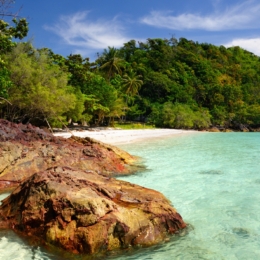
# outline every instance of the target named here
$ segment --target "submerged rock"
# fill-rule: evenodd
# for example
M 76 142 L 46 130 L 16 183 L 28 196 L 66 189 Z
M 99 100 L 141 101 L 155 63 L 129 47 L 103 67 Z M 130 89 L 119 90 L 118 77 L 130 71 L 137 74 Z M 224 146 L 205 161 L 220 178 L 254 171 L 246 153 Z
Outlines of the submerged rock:
M 86 171 L 64 167 L 55 167 L 35 174 L 19 186 L 9 197 L 5 199 L 0 207 L 0 227 L 8 226 L 30 236 L 35 236 L 50 244 L 57 246 L 74 253 L 86 253 L 91 254 L 108 250 L 127 248 L 133 246 L 148 246 L 160 242 L 186 226 L 181 217 L 162 194 L 156 191 L 98 174 L 92 171 Z
M 53 136 L 53 135 L 31 125 L 15 124 L 4 120 L 0 120 L 0 189 L 14 187 L 33 174 L 54 166 L 68 166 L 75 167 L 79 169 L 83 169 L 91 170 L 95 172 L 100 172 L 109 176 L 120 174 L 127 174 L 135 172 L 139 167 L 133 163 L 138 159 L 123 151 L 116 147 L 99 142 L 89 138 L 72 137 L 68 139 Z

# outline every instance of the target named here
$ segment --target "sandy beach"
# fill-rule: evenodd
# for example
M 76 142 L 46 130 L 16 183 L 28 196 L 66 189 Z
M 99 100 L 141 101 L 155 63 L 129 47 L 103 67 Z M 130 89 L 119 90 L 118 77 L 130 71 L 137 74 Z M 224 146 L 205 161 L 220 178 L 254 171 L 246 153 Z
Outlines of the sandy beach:
M 56 136 L 61 136 L 65 138 L 69 138 L 72 134 L 76 136 L 83 137 L 90 137 L 105 143 L 114 145 L 121 144 L 130 143 L 145 140 L 165 137 L 169 137 L 169 136 L 185 134 L 195 133 L 198 131 L 190 130 L 165 129 L 143 129 L 131 130 L 107 129 L 105 130 L 93 129 L 90 131 L 78 131 L 64 132 L 60 132 L 53 134 Z

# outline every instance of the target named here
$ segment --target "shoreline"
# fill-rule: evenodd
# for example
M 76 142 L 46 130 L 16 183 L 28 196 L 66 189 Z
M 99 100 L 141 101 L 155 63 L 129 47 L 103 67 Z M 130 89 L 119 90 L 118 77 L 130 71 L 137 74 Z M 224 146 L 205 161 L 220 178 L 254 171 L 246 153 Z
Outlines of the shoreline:
M 92 138 L 107 144 L 114 145 L 126 144 L 140 141 L 165 137 L 169 137 L 177 135 L 196 133 L 199 131 L 191 130 L 167 129 L 134 129 L 130 130 L 112 129 L 98 130 L 92 129 L 91 131 L 87 130 L 79 131 L 75 131 L 73 130 L 69 132 L 57 132 L 53 134 L 56 136 L 67 138 L 71 137 L 72 135 L 83 138 L 88 137 Z

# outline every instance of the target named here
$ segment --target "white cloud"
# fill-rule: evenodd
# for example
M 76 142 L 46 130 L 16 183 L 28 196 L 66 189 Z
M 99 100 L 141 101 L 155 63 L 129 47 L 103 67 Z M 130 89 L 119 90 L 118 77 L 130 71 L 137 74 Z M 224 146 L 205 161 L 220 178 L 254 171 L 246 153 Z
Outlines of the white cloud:
M 58 23 L 53 26 L 44 26 L 45 29 L 51 31 L 61 37 L 62 41 L 66 44 L 77 48 L 78 53 L 88 53 L 87 49 L 96 50 L 107 48 L 108 46 L 115 47 L 120 47 L 126 42 L 130 40 L 125 34 L 124 28 L 121 26 L 119 21 L 115 18 L 111 20 L 103 20 L 91 21 L 87 19 L 89 12 L 79 12 L 69 16 L 61 16 Z
M 260 3 L 253 0 L 247 0 L 240 4 L 234 5 L 224 10 L 218 10 L 215 6 L 215 11 L 209 15 L 205 15 L 189 13 L 185 13 L 175 16 L 170 12 L 153 11 L 147 16 L 142 18 L 141 22 L 148 25 L 157 27 L 162 28 L 167 28 L 177 30 L 193 29 L 197 29 L 211 31 L 220 31 L 225 30 L 238 29 L 259 28 L 260 26 L 259 22 L 260 10 Z
M 260 38 L 242 39 L 243 38 L 239 39 L 235 39 L 223 45 L 227 47 L 238 46 L 251 52 L 259 56 L 260 56 Z

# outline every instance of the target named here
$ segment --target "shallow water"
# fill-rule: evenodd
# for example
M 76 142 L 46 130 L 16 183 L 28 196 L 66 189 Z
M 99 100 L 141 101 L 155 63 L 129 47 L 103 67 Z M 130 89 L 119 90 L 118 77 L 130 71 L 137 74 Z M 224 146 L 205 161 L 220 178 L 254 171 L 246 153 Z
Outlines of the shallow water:
M 114 254 L 105 257 L 105 259 L 200 259 L 260 259 L 260 157 L 260 133 L 197 133 L 195 134 L 176 135 L 170 138 L 164 138 L 146 142 L 123 145 L 119 146 L 133 154 L 144 157 L 148 171 L 127 177 L 121 179 L 158 190 L 169 198 L 178 211 L 189 225 L 188 229 L 179 236 L 172 237 L 170 242 L 149 248 L 135 251 L 124 252 L 121 256 Z M 10 231 L 0 231 L 0 258 L 7 259 L 74 259 L 70 257 L 64 258 L 50 253 L 38 247 L 33 247 Z

